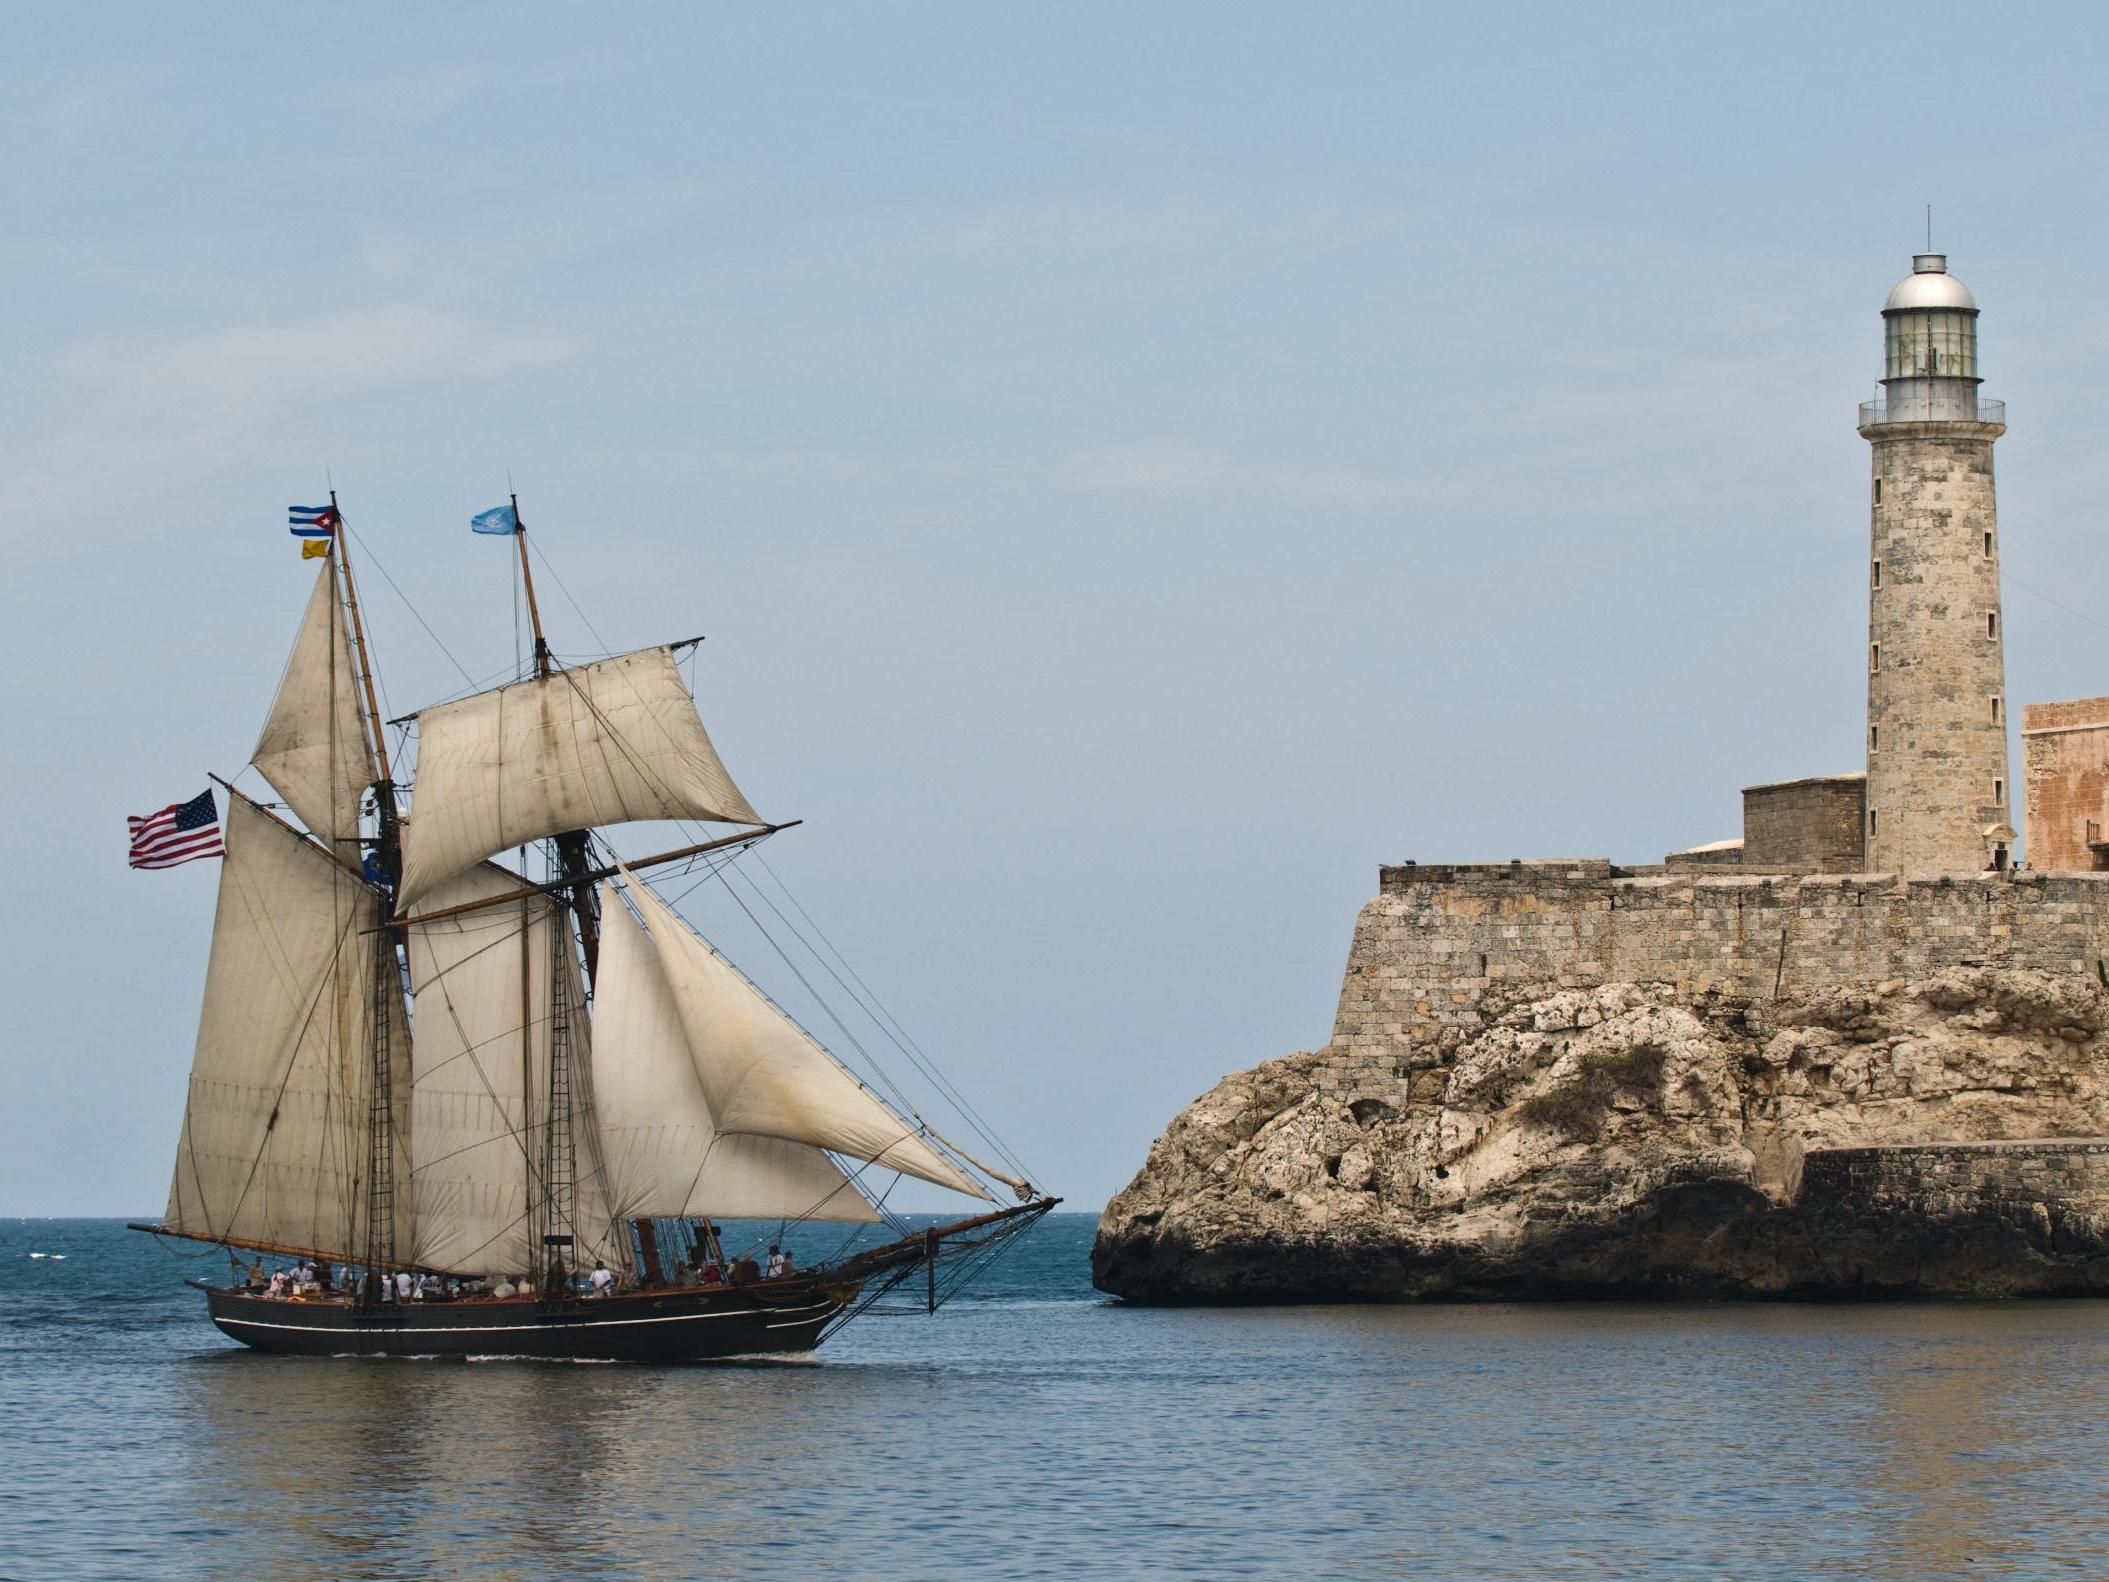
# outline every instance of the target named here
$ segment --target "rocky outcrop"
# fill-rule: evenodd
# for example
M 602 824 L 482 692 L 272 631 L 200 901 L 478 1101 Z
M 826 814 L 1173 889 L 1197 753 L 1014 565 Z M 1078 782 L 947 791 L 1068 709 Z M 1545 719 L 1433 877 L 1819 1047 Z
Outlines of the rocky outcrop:
M 1176 1118 L 1102 1218 L 1092 1260 L 1096 1285 L 1128 1300 L 1162 1302 L 1520 1298 L 1604 1295 L 1950 1295 L 2109 1290 L 2109 1143 L 1965 1148 L 1988 1140 L 2099 1139 L 2109 1126 L 2109 992 L 2082 977 L 1964 968 L 1918 982 L 1888 981 L 1775 1002 L 1633 984 L 1486 998 L 1479 1030 L 1449 1036 L 1433 1071 L 1378 1072 L 1360 1089 L 1315 1080 L 1322 1057 L 1301 1053 L 1228 1077 Z

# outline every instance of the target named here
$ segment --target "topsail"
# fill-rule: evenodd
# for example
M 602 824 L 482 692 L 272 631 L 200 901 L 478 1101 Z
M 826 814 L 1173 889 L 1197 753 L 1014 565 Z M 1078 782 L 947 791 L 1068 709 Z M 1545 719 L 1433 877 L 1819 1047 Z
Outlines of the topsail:
M 404 869 L 397 905 L 403 912 L 443 882 L 502 850 L 564 832 L 638 820 L 693 819 L 752 824 L 763 823 L 723 767 L 667 648 L 659 647 L 603 660 L 424 710 L 418 716 L 419 752 L 412 816 L 404 831 Z
M 310 831 L 340 855 L 355 859 L 361 800 L 378 775 L 358 695 L 350 641 L 335 584 L 334 559 L 318 575 L 300 630 L 252 760 Z

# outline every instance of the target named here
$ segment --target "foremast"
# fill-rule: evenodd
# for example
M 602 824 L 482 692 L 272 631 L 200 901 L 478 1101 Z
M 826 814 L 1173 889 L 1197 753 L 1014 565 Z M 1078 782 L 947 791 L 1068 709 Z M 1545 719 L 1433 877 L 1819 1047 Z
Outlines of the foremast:
M 372 665 L 333 497 L 330 542 L 283 675 L 250 761 L 307 828 L 305 834 L 230 785 L 213 941 L 188 1100 L 163 1230 L 226 1245 L 371 1264 L 400 1250 L 399 1221 L 410 1209 L 397 1144 L 409 1058 L 407 1022 L 378 855 L 363 861 L 362 807 L 380 809 L 384 845 L 391 845 L 395 823 Z
M 331 511 L 336 523 L 332 561 L 342 580 L 376 775 L 372 790 L 377 825 L 366 873 L 381 891 L 376 901 L 375 926 L 385 931 L 386 948 L 374 951 L 370 1018 L 373 1030 L 370 1046 L 364 1265 L 370 1274 L 396 1267 L 401 1250 L 396 1240 L 397 1110 L 393 1053 L 388 1030 L 403 1007 L 403 957 L 408 932 L 393 923 L 393 888 L 401 868 L 400 809 L 389 758 L 375 675 L 349 552 L 349 535 L 335 489 L 330 489 Z

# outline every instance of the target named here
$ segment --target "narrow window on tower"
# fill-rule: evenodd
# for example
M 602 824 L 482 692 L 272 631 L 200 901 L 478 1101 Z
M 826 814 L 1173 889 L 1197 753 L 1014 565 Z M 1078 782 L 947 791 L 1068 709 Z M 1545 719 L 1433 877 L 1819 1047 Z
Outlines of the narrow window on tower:
M 1871 753 L 1879 750 L 1879 727 L 1873 724 L 1869 725 L 1869 737 L 1868 746 Z
M 1990 715 L 1992 722 L 1997 723 L 2001 720 L 2002 712 L 2002 702 L 1999 696 L 1994 695 L 1990 699 Z
M 1880 643 L 1870 644 L 1869 657 L 1870 674 L 1879 671 L 1881 667 L 1881 650 Z
M 1878 559 L 1871 561 L 1871 588 L 1878 589 L 1882 586 L 1881 570 L 1882 562 Z
M 1878 505 L 1882 502 L 1883 486 L 1881 478 L 1875 478 L 1873 486 L 1873 503 Z
M 1985 614 L 1985 634 L 1988 639 L 1996 639 L 1998 635 L 1998 612 L 1988 610 Z
M 2004 806 L 2004 780 L 1995 778 L 1992 783 L 1993 791 L 1992 803 L 1996 806 Z
M 1988 560 L 1993 558 L 1993 533 L 1987 530 L 1983 535 L 1983 557 Z
M 1868 833 L 1871 837 L 1877 834 L 1877 810 L 1870 808 L 1868 812 Z

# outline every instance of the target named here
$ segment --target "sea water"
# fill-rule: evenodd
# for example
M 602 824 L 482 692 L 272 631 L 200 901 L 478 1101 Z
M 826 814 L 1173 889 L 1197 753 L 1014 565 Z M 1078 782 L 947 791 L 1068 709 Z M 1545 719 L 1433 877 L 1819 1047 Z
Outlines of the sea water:
M 1381 1307 L 1149 1310 L 1109 1303 L 1088 1286 L 1089 1215 L 1058 1215 L 1033 1230 L 967 1294 L 932 1316 L 874 1316 L 849 1326 L 809 1364 L 691 1367 L 290 1359 L 253 1355 L 218 1336 L 185 1276 L 223 1276 L 224 1254 L 164 1245 L 105 1220 L 0 1220 L 0 1578 L 226 1577 L 1305 1578 L 2109 1577 L 2109 1303 Z

